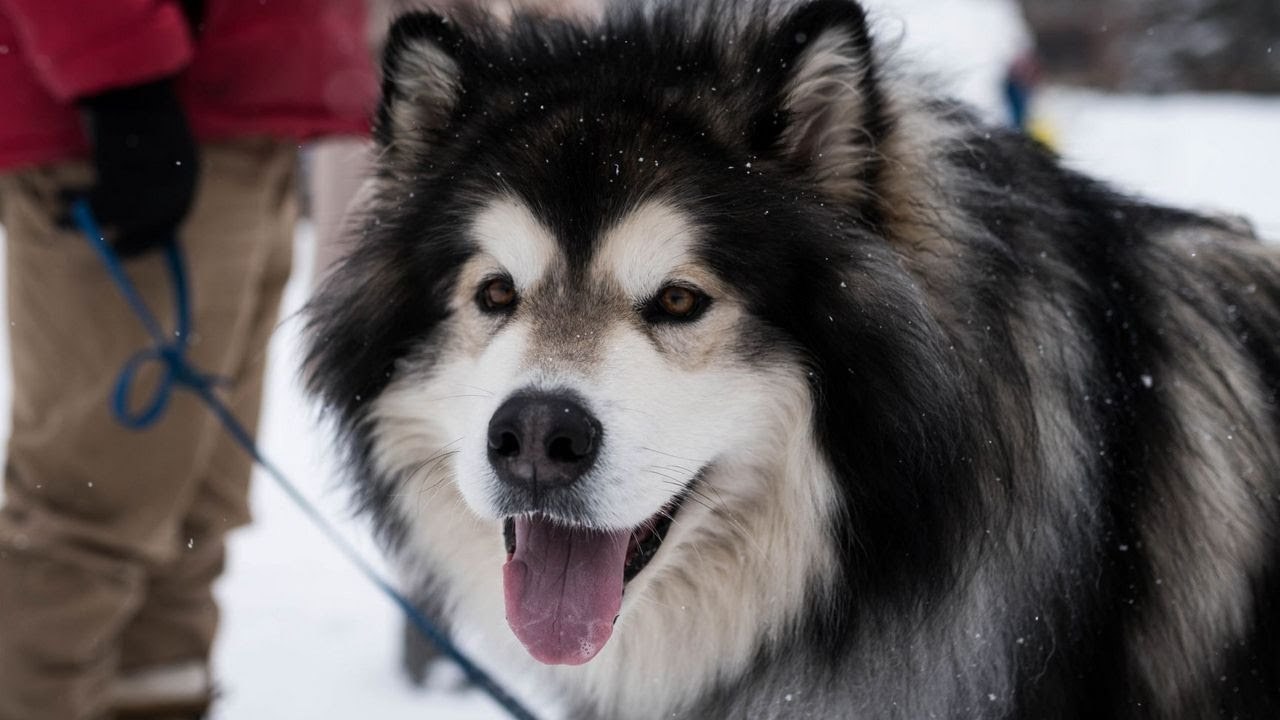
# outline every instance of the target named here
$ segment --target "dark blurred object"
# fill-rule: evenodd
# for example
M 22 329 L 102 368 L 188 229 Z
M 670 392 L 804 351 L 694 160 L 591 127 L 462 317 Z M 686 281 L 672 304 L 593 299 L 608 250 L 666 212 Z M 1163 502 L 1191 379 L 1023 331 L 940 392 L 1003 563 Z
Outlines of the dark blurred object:
M 424 638 L 420 631 L 410 622 L 406 621 L 403 625 L 402 659 L 402 668 L 413 685 L 420 687 L 424 686 L 430 669 L 436 660 L 440 659 L 441 655 L 438 649 Z
M 197 145 L 183 110 L 168 79 L 137 86 L 110 91 L 82 100 L 97 183 L 87 192 L 90 205 L 112 238 L 113 246 L 123 258 L 133 257 L 173 241 L 178 225 L 190 210 L 195 195 L 197 172 Z
M 1031 117 L 1030 112 L 1031 100 L 1042 79 L 1042 71 L 1038 59 L 1033 52 L 1028 51 L 1020 55 L 1009 67 L 1004 80 L 1004 94 L 1009 113 L 1009 119 L 1012 126 L 1025 131 L 1029 129 Z
M 1040 59 L 1049 78 L 1057 81 L 1122 91 L 1152 92 L 1195 91 L 1233 91 L 1259 93 L 1280 93 L 1280 2 L 1274 0 L 1123 0 L 1019 0 L 1034 35 Z

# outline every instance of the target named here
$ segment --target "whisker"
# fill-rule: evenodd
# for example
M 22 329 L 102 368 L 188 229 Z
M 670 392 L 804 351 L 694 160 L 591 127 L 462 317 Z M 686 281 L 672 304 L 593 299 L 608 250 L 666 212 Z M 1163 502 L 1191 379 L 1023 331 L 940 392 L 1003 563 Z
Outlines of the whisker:
M 450 446 L 454 445 L 462 441 L 465 437 L 460 437 L 455 440 L 448 443 L 442 446 L 435 452 L 419 463 L 406 473 L 406 477 L 411 477 L 421 471 L 427 465 L 435 461 L 441 457 L 456 454 L 459 450 L 450 450 Z
M 653 465 L 648 467 L 657 467 L 664 469 L 676 470 L 685 473 L 692 479 L 697 473 L 697 471 L 682 465 L 672 464 L 663 466 Z
M 451 472 L 445 474 L 442 479 L 434 484 L 419 497 L 418 506 L 420 511 L 428 507 L 435 498 L 455 479 L 455 475 Z
M 698 460 L 681 456 L 666 452 L 644 446 L 640 446 L 641 450 L 688 462 L 696 464 L 701 464 Z
M 683 484 L 679 478 L 651 469 L 654 466 L 650 466 L 642 469 L 642 471 L 664 478 L 672 484 L 683 488 Z
M 402 486 L 420 478 L 422 482 L 426 482 L 443 464 L 447 460 L 458 452 L 454 451 L 439 456 L 433 461 L 427 461 L 416 466 L 413 471 L 406 473 Z M 421 487 L 416 490 L 416 494 L 421 495 L 426 492 L 435 487 L 435 485 L 428 487 Z M 392 497 L 402 497 L 409 494 L 409 492 L 392 493 Z

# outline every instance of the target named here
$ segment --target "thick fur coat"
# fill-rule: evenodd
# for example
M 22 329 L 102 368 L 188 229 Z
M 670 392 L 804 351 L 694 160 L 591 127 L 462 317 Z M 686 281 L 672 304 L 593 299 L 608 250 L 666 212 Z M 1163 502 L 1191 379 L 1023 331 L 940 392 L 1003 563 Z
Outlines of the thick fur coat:
M 517 19 L 502 29 L 472 29 L 425 14 L 402 18 L 390 34 L 378 131 L 380 155 L 348 257 L 312 305 L 309 385 L 337 422 L 360 496 L 401 565 L 421 584 L 423 602 L 501 674 L 540 678 L 582 718 L 1280 718 L 1280 253 L 1225 221 L 1141 202 L 1062 167 L 1049 151 L 1019 134 L 981 124 L 967 109 L 897 72 L 872 39 L 861 7 L 845 0 L 818 0 L 793 7 L 709 1 L 614 14 L 595 26 Z M 517 640 L 503 567 L 514 557 L 509 518 L 547 518 L 591 533 L 638 527 L 679 510 L 651 560 L 626 585 L 613 636 L 582 665 L 541 666 Z M 596 464 L 572 485 L 524 492 L 495 469 L 491 419 L 507 399 L 531 390 L 569 392 L 604 428 Z M 695 315 L 683 312 L 681 287 L 701 302 Z

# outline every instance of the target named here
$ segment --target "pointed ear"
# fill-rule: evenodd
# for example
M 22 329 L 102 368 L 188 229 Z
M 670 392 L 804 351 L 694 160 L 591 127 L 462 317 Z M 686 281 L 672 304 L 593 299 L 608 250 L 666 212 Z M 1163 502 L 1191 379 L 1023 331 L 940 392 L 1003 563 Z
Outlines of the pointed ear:
M 818 0 L 800 7 L 784 20 L 774 38 L 773 45 L 783 76 L 776 103 L 773 146 L 797 167 L 807 172 L 822 192 L 836 202 L 858 203 L 874 195 L 873 185 L 879 162 L 876 145 L 887 130 L 865 13 L 858 4 L 849 0 Z
M 462 86 L 463 67 L 461 59 L 466 49 L 466 40 L 454 23 L 432 13 L 409 13 L 396 20 L 389 33 L 383 57 L 383 82 L 375 138 L 385 153 L 392 155 L 402 153 L 417 154 L 428 150 L 434 142 L 436 134 L 443 130 L 458 105 Z

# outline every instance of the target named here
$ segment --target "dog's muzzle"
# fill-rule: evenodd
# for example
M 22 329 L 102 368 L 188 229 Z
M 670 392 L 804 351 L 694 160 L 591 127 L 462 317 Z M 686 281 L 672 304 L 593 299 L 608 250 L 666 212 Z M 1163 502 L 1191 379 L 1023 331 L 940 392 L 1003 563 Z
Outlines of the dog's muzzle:
M 538 391 L 522 390 L 509 397 L 494 413 L 488 425 L 488 458 L 497 478 L 496 507 L 504 517 L 503 534 L 508 557 L 503 566 L 503 589 L 507 623 L 534 659 L 547 664 L 579 665 L 592 659 L 608 641 L 621 608 L 624 586 L 649 564 L 659 548 L 681 503 L 678 496 L 647 520 L 630 527 L 603 527 L 593 518 L 589 476 L 599 460 L 605 439 L 602 425 L 579 396 L 568 390 Z

